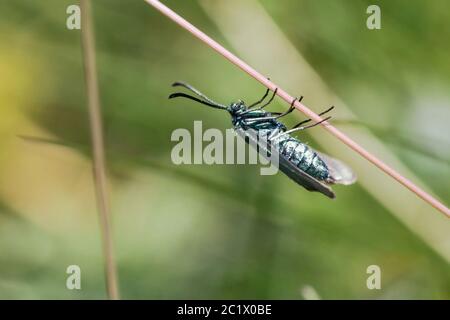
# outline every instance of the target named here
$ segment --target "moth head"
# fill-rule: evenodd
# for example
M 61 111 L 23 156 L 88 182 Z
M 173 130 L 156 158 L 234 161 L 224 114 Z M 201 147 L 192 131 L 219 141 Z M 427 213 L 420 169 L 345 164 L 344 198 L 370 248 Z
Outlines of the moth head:
M 240 100 L 238 100 L 238 101 L 231 104 L 229 108 L 229 112 L 233 115 L 234 114 L 238 114 L 246 109 L 244 101 Z

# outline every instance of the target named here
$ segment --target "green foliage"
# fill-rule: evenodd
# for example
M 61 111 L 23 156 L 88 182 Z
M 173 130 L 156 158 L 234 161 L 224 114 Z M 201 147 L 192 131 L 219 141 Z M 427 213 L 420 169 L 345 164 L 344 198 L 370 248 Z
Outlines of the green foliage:
M 170 160 L 170 133 L 177 128 L 192 128 L 193 120 L 202 120 L 205 127 L 230 128 L 228 116 L 186 101 L 167 101 L 174 80 L 187 80 L 218 101 L 229 102 L 240 98 L 252 102 L 265 90 L 223 59 L 141 1 L 97 0 L 94 4 L 98 69 L 104 117 L 107 159 L 114 185 L 112 202 L 121 294 L 123 298 L 276 298 L 302 299 L 301 287 L 312 285 L 322 298 L 406 298 L 450 299 L 450 275 L 447 262 L 437 255 L 359 186 L 337 187 L 338 200 L 332 201 L 299 188 L 284 176 L 262 177 L 256 166 L 174 166 Z M 390 146 L 444 199 L 450 199 L 448 157 L 427 152 L 428 142 L 413 138 L 421 130 L 397 128 L 396 119 L 406 117 L 417 98 L 434 94 L 435 87 L 420 88 L 422 82 L 437 83 L 440 88 L 448 88 L 450 80 L 448 10 L 442 10 L 443 2 L 410 1 L 401 5 L 399 1 L 382 1 L 382 33 L 365 29 L 366 2 L 309 1 L 262 1 L 271 16 L 327 82 L 365 122 L 375 121 L 383 130 L 374 133 L 390 141 Z M 5 49 L 15 47 L 37 57 L 46 67 L 46 72 L 33 80 L 37 86 L 48 87 L 38 100 L 29 101 L 25 114 L 34 123 L 48 130 L 63 146 L 50 143 L 55 148 L 66 148 L 89 157 L 89 135 L 79 33 L 65 29 L 65 9 L 72 1 L 48 0 L 18 0 L 1 2 L 0 34 L 8 34 Z M 104 298 L 103 260 L 97 225 L 77 225 L 68 231 L 58 231 L 58 223 L 47 222 L 45 227 L 11 206 L 10 199 L 2 199 L 0 210 L 0 298 Z M 165 1 L 176 11 L 226 45 L 214 25 L 194 1 Z M 66 266 L 77 263 L 82 268 L 82 291 L 71 292 L 65 288 Z M 366 267 L 372 264 L 380 265 L 383 274 L 381 291 L 366 289 Z M 428 163 L 442 160 L 445 164 L 433 172 Z M 79 213 L 80 219 L 97 214 L 93 210 Z M 414 148 L 402 147 L 406 135 Z M 441 92 L 449 103 L 448 90 Z

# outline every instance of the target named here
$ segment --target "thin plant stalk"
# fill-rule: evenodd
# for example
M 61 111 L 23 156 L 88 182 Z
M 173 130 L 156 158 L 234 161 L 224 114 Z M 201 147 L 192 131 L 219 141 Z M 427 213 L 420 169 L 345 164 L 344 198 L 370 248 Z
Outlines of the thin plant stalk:
M 277 88 L 277 95 L 290 104 L 294 98 L 281 88 L 233 54 L 207 35 L 169 8 L 157 0 L 144 0 L 149 4 L 173 21 L 220 54 L 266 87 L 273 91 Z M 345 144 L 390 176 L 435 208 L 450 218 L 450 209 L 438 200 L 385 163 L 338 129 L 326 121 L 320 124 L 329 132 Z M 323 120 L 320 116 L 315 113 L 297 100 L 294 105 L 297 109 L 313 120 L 319 122 Z
M 108 298 L 114 300 L 119 299 L 119 295 L 117 275 L 114 253 L 110 218 L 111 214 L 108 192 L 102 128 L 101 109 L 97 75 L 95 49 L 95 41 L 92 23 L 91 4 L 91 0 L 81 0 L 81 34 L 83 54 L 84 69 L 86 85 L 92 146 L 93 158 L 93 171 L 97 203 L 99 212 L 99 216 L 105 265 L 106 282 Z

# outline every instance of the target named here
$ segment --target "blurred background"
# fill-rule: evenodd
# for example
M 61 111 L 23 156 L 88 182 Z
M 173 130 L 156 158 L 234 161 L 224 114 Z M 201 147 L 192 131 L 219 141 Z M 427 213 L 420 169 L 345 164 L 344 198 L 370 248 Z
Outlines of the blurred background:
M 317 296 L 323 299 L 450 299 L 450 229 L 448 219 L 413 195 L 319 127 L 298 136 L 316 148 L 348 162 L 357 172 L 360 182 L 351 186 L 334 188 L 338 198 L 334 201 L 300 188 L 283 175 L 261 176 L 256 165 L 174 165 L 171 161 L 171 132 L 178 128 L 193 129 L 193 120 L 203 120 L 203 128 L 228 129 L 231 125 L 228 115 L 185 100 L 167 100 L 173 81 L 186 80 L 217 101 L 228 103 L 239 98 L 251 103 L 262 95 L 265 88 L 142 1 L 94 0 L 93 4 L 98 72 L 102 106 L 115 247 L 122 299 L 225 299 L 238 298 L 303 299 Z M 381 30 L 368 30 L 366 9 L 373 1 L 291 0 L 275 1 L 168 1 L 163 2 L 293 95 L 305 95 L 304 104 L 319 112 L 334 104 L 333 116 L 338 127 L 448 205 L 450 201 L 450 42 L 450 12 L 447 1 L 375 1 L 381 7 Z M 1 299 L 106 299 L 98 216 L 92 174 L 90 137 L 79 30 L 66 29 L 66 8 L 77 0 L 0 0 L 0 293 Z M 81 290 L 66 289 L 66 267 L 73 264 L 81 266 Z M 380 266 L 382 290 L 369 290 L 366 285 L 368 265 Z M 292 125 L 305 117 L 296 111 L 285 122 Z M 284 110 L 289 106 L 278 98 L 271 110 Z

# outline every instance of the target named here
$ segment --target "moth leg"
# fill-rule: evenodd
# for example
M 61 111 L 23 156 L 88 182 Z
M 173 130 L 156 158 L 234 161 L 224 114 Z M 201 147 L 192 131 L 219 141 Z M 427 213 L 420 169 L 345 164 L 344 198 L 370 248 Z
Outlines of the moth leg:
M 257 110 L 260 110 L 264 108 L 270 104 L 274 99 L 276 95 L 278 88 L 276 88 L 273 93 L 271 97 L 268 102 L 267 102 L 263 105 L 257 108 Z
M 279 134 L 274 137 L 270 137 L 270 140 L 274 140 L 284 135 L 290 134 L 294 132 L 304 130 L 318 125 L 324 122 L 329 120 L 332 117 L 330 116 L 329 116 L 317 122 L 307 126 L 295 127 L 289 130 L 283 132 Z
M 268 87 L 265 93 L 262 98 L 258 101 L 254 103 L 249 106 L 248 105 L 248 109 L 250 109 L 259 104 L 262 103 L 267 96 L 270 90 L 269 91 Z M 268 78 L 267 76 L 267 80 L 270 80 L 269 76 Z
M 300 102 L 303 98 L 303 96 L 298 97 L 300 98 L 294 98 L 292 102 L 289 109 L 286 111 L 282 113 L 276 112 L 271 112 L 270 111 L 271 115 L 275 115 L 275 117 L 256 118 L 252 119 L 254 118 L 248 119 L 251 121 L 262 121 L 275 120 L 284 116 L 290 113 L 295 109 L 294 105 L 295 101 L 299 101 Z
M 292 102 L 291 103 L 290 108 L 285 112 L 280 114 L 276 117 L 274 118 L 276 119 L 280 118 L 290 113 L 295 109 L 294 104 L 297 100 L 298 102 L 302 101 L 303 97 L 304 96 L 299 96 L 301 97 L 294 98 Z
M 250 109 L 258 105 L 263 102 L 268 95 L 270 90 L 268 88 L 265 93 L 261 99 L 254 103 L 249 106 L 248 105 L 248 109 Z
M 294 126 L 293 128 L 297 128 L 306 123 L 310 122 L 311 120 L 312 119 L 307 119 L 305 120 L 304 120 Z M 320 116 L 321 116 L 325 114 L 334 109 L 334 106 L 331 106 L 331 107 L 324 111 L 318 114 Z
M 271 120 L 273 120 L 276 118 L 274 117 L 267 117 L 265 118 L 246 118 L 245 120 L 246 124 L 251 125 L 249 124 L 254 124 L 259 122 L 263 122 Z

